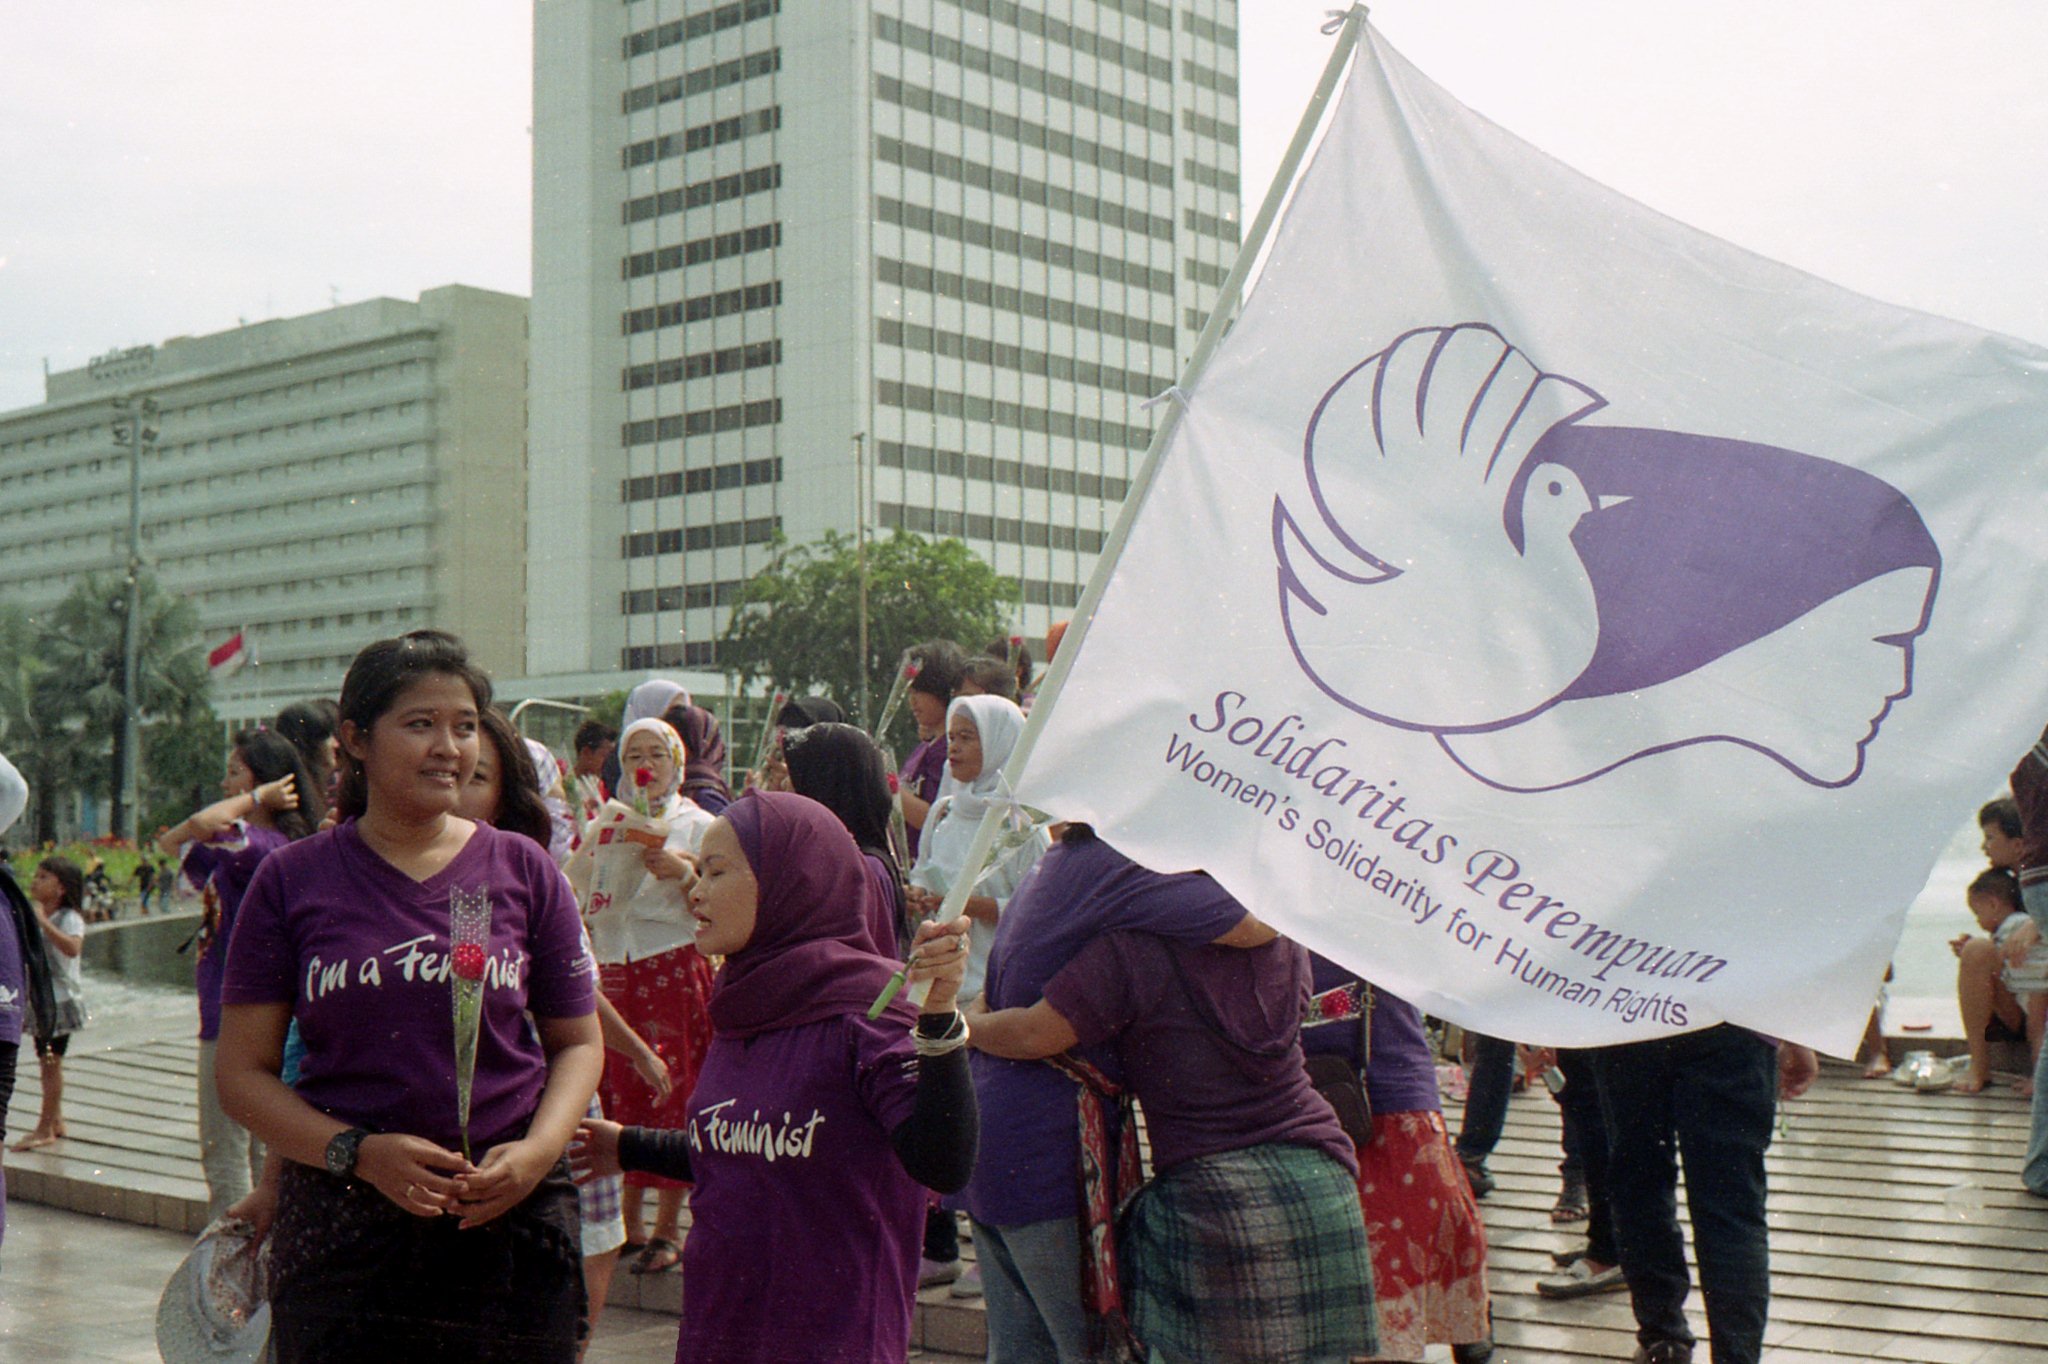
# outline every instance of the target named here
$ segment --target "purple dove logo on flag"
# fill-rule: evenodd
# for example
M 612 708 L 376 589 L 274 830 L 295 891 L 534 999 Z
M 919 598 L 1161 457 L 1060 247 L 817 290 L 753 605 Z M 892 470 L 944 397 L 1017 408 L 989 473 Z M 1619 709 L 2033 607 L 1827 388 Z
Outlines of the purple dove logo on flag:
M 1745 746 L 1816 787 L 1853 784 L 1890 708 L 1911 693 L 1914 643 L 1930 623 L 1943 559 L 1912 501 L 1880 478 L 1825 458 L 1744 440 L 1587 422 L 1608 403 L 1587 385 L 1541 370 L 1491 326 L 1473 323 L 1410 331 L 1340 376 L 1313 411 L 1305 439 L 1306 486 L 1312 507 L 1298 517 L 1276 496 L 1272 520 L 1282 621 L 1299 667 L 1332 700 L 1381 724 L 1428 733 L 1472 777 L 1499 790 L 1535 792 L 1577 785 L 1652 755 L 1709 742 Z

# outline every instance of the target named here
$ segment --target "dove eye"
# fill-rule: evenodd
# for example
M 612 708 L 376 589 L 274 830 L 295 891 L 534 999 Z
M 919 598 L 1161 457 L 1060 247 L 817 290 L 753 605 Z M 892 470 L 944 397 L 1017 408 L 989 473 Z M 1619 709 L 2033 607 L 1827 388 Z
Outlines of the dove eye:
M 1563 493 L 1563 486 L 1560 481 L 1553 480 L 1548 483 L 1547 488 L 1548 494 L 1554 497 L 1559 496 Z

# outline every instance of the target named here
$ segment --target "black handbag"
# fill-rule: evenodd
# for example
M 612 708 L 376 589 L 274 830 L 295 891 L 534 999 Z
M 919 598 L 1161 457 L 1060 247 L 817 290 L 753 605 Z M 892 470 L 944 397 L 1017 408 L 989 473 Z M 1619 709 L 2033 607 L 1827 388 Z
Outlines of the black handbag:
M 1305 1053 L 1305 1067 L 1312 1086 L 1328 1101 L 1355 1148 L 1369 1145 L 1373 1138 L 1372 1112 L 1363 1069 L 1369 1062 L 1371 986 L 1363 982 L 1352 982 L 1312 997 L 1304 1023 L 1304 1029 L 1337 1026 L 1349 1023 L 1358 1029 L 1358 1053 L 1362 1063 L 1355 1068 L 1347 1055 L 1331 1053 Z

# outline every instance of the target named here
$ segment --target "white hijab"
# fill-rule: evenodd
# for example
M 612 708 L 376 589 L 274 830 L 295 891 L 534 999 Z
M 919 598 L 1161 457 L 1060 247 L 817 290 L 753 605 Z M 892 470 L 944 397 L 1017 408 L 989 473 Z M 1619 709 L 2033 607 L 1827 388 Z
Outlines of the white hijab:
M 679 735 L 666 721 L 657 718 L 635 721 L 622 731 L 617 748 L 622 760 L 618 800 L 631 806 L 636 796 L 645 795 L 650 813 L 668 824 L 666 847 L 678 853 L 695 853 L 714 818 L 678 792 L 688 753 Z M 679 883 L 649 875 L 640 880 L 622 916 L 602 916 L 593 923 L 591 933 L 599 961 L 608 963 L 642 959 L 694 943 L 695 925 Z M 674 772 L 668 781 L 642 790 L 634 783 L 634 768 L 622 758 L 629 738 L 642 731 L 654 733 L 668 750 Z
M 631 690 L 624 706 L 622 722 L 626 730 L 642 720 L 658 719 L 679 700 L 687 705 L 691 698 L 686 688 L 670 679 L 650 678 Z M 623 731 L 619 742 L 623 746 Z
M 980 738 L 983 767 L 973 781 L 964 783 L 953 777 L 949 766 L 920 840 L 919 867 L 928 865 L 942 872 L 948 885 L 960 872 L 983 814 L 1007 801 L 1002 773 L 1026 722 L 1019 706 L 998 695 L 957 696 L 947 707 L 946 726 L 949 732 L 956 718 L 964 715 L 975 727 Z
M 637 798 L 645 797 L 650 815 L 672 822 L 687 802 L 678 794 L 687 762 L 687 750 L 675 728 L 664 720 L 655 717 L 635 720 L 621 732 L 616 749 L 620 763 L 618 798 L 623 804 L 632 805 Z M 652 734 L 661 742 L 670 760 L 672 771 L 667 781 L 642 789 L 635 780 L 635 769 L 626 761 L 625 750 L 630 739 L 640 733 Z
M 910 878 L 914 884 L 943 895 L 964 872 L 967 857 L 984 816 L 1010 802 L 1003 771 L 1025 724 L 1024 714 L 1014 703 L 995 695 L 955 697 L 947 709 L 947 730 L 963 714 L 978 731 L 983 757 L 981 772 L 970 782 L 958 782 L 948 771 L 920 839 L 920 859 Z M 975 890 L 1003 906 L 1047 846 L 1044 832 L 1033 828 L 1028 839 L 991 857 Z M 970 956 L 958 998 L 967 1002 L 981 993 L 996 926 L 977 919 L 970 923 Z

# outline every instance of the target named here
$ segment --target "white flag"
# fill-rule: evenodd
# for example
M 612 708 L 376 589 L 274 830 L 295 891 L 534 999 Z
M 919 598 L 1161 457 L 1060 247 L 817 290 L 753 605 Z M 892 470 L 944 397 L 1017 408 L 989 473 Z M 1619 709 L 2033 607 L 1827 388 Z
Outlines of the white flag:
M 2048 716 L 2042 488 L 2048 487 L 2048 352 L 1962 325 L 1875 302 L 1701 234 L 1591 182 L 1459 105 L 1368 32 L 1321 146 L 1299 183 L 1244 312 L 1197 383 L 1017 794 L 1065 819 L 1089 819 L 1131 856 L 1161 869 L 1205 867 L 1262 918 L 1430 1010 L 1497 1035 L 1577 1046 L 1639 1039 L 1730 1021 L 1846 1053 L 1862 1026 L 1908 905 L 1958 822 L 1993 792 Z

